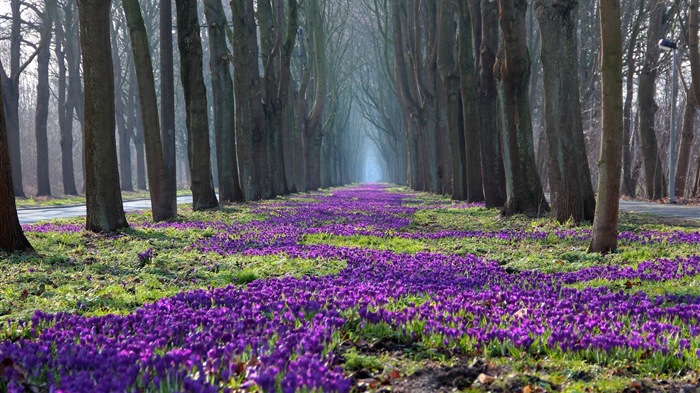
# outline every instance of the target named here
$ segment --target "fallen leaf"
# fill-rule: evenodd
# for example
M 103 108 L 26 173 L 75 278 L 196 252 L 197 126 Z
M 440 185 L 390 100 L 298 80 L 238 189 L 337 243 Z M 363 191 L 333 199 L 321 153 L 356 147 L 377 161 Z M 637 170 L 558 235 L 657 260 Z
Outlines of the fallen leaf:
M 520 318 L 524 317 L 528 315 L 528 311 L 526 308 L 522 308 L 513 314 L 513 317 L 516 318 Z
M 27 298 L 29 294 L 28 290 L 26 289 L 24 289 L 21 294 L 19 298 L 21 299 L 19 300 L 23 300 Z
M 477 378 L 478 382 L 483 385 L 488 384 L 489 384 L 495 380 L 496 378 L 492 376 L 486 375 L 488 374 L 481 373 Z
M 390 379 L 397 379 L 401 377 L 400 373 L 396 370 L 393 370 L 389 371 L 388 375 Z

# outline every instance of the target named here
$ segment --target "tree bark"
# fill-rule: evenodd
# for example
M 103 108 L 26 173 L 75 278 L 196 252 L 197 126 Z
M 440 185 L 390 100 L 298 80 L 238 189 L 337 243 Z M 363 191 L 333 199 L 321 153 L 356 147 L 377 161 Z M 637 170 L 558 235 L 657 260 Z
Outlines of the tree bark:
M 578 0 L 535 0 L 534 4 L 537 18 L 540 27 L 541 45 L 541 58 L 543 67 L 544 97 L 544 127 L 547 137 L 548 169 L 551 193 L 551 218 L 563 223 L 570 219 L 577 223 L 594 220 L 595 201 L 585 147 L 582 123 L 577 74 L 578 56 L 576 33 Z
M 147 170 L 153 219 L 155 222 L 175 219 L 177 215 L 176 204 L 167 194 L 166 185 L 166 173 L 160 136 L 160 126 L 158 116 L 158 109 L 153 72 L 147 35 L 138 0 L 122 0 L 122 4 L 127 20 L 134 60 L 142 120 L 147 164 Z
M 501 134 L 498 116 L 498 94 L 494 71 L 495 60 L 498 48 L 498 5 L 495 1 L 485 0 L 471 0 L 480 3 L 481 27 L 481 44 L 479 50 L 479 65 L 476 91 L 478 107 L 478 123 L 480 139 L 482 167 L 484 178 L 484 191 L 486 208 L 495 208 L 505 206 L 506 196 L 506 189 L 505 174 L 501 144 Z
M 233 83 L 230 72 L 230 65 L 231 57 L 226 43 L 225 28 L 227 23 L 226 18 L 221 0 L 204 0 L 205 10 L 205 15 L 207 19 L 209 37 L 210 57 L 210 66 L 212 82 L 217 164 L 217 170 L 219 182 L 219 197 L 222 202 L 243 202 L 244 198 L 239 182 L 235 135 L 234 100 Z
M 658 151 L 658 145 L 655 128 L 655 117 L 658 107 L 655 102 L 656 82 L 659 54 L 658 41 L 662 38 L 664 27 L 663 21 L 665 10 L 665 2 L 658 0 L 650 0 L 648 4 L 649 22 L 646 44 L 646 50 L 638 84 L 638 125 L 645 178 L 646 196 L 650 199 L 659 199 L 666 196 L 666 184 L 663 172 L 662 165 Z
M 538 215 L 549 210 L 536 168 L 533 143 L 531 117 L 528 96 L 528 82 L 530 70 L 530 60 L 526 43 L 525 17 L 527 9 L 526 0 L 498 0 L 499 8 L 499 21 L 502 33 L 502 39 L 497 62 L 493 68 L 499 72 L 496 76 L 500 86 L 499 92 L 503 143 L 503 158 L 506 177 L 507 198 L 503 212 L 506 216 L 522 213 L 532 215 Z
M 7 129 L 4 105 L 0 105 L 0 220 L 3 224 L 0 227 L 0 250 L 7 252 L 22 251 L 34 251 L 24 234 L 17 215 L 15 197 L 13 189 L 12 174 L 7 134 Z M 2 96 L 3 87 L 0 83 L 0 96 Z
M 131 148 L 131 143 L 134 123 L 131 119 L 133 118 L 135 95 L 134 83 L 136 83 L 134 73 L 134 68 L 128 59 L 127 66 L 129 71 L 127 99 L 128 103 L 128 108 L 125 107 L 124 99 L 125 93 L 123 88 L 126 78 L 121 75 L 122 66 L 117 42 L 113 39 L 112 46 L 112 57 L 116 71 L 115 76 L 115 86 L 117 87 L 115 99 L 116 121 L 118 140 L 118 148 L 119 168 L 121 191 L 134 191 L 133 184 L 133 178 Z M 116 35 L 114 28 L 111 29 L 112 36 Z
M 626 91 L 623 109 L 623 143 L 622 152 L 623 156 L 622 167 L 622 194 L 632 197 L 636 197 L 636 186 L 632 171 L 633 163 L 632 145 L 634 134 L 632 131 L 632 107 L 636 69 L 635 50 L 637 45 L 640 28 L 644 11 L 644 6 L 645 0 L 639 0 L 639 7 L 627 46 L 626 64 L 627 62 Z
M 86 228 L 91 231 L 100 232 L 109 232 L 128 226 L 124 213 L 118 177 L 115 131 L 114 80 L 110 44 L 110 10 L 111 0 L 78 0 L 80 20 L 80 35 L 83 52 L 84 87 L 85 95 L 85 116 L 84 139 L 86 190 Z
M 37 178 L 37 196 L 50 196 L 51 194 L 49 163 L 49 153 L 47 128 L 49 108 L 49 77 L 50 43 L 53 27 L 53 21 L 56 10 L 56 0 L 46 0 L 44 10 L 41 16 L 42 24 L 40 39 L 43 44 L 39 49 L 37 57 L 37 96 L 35 116 L 35 123 Z
M 689 56 L 691 68 L 691 84 L 690 91 L 686 91 L 686 100 L 685 104 L 677 166 L 675 169 L 675 195 L 682 197 L 685 195 L 686 186 L 691 154 L 691 150 L 694 137 L 695 115 L 700 95 L 700 54 L 698 46 L 698 0 L 691 0 L 689 12 L 688 35 Z
M 241 186 L 247 200 L 255 200 L 271 198 L 274 194 L 272 189 L 267 150 L 268 134 L 260 94 L 262 94 L 258 66 L 258 49 L 253 0 L 231 0 L 231 6 L 233 14 L 234 34 L 234 68 L 236 108 L 236 133 Z
M 476 85 L 475 81 L 476 75 L 474 52 L 472 45 L 475 41 L 472 35 L 473 30 L 471 24 L 472 17 L 468 0 L 462 0 L 458 1 L 459 9 L 460 32 L 458 41 L 459 47 L 460 81 L 460 89 L 462 101 L 462 107 L 464 134 L 465 138 L 464 143 L 466 154 L 467 201 L 474 202 L 485 201 L 481 151 L 478 105 L 476 95 Z M 479 44 L 482 39 L 478 39 Z
M 67 195 L 77 195 L 77 190 L 75 182 L 73 155 L 73 115 L 75 103 L 67 100 L 69 85 L 67 81 L 68 77 L 68 71 L 66 63 L 67 54 L 73 38 L 73 30 L 75 26 L 73 22 L 73 9 L 71 4 L 64 7 L 64 19 L 62 24 L 59 19 L 55 25 L 55 34 L 56 40 L 55 51 L 58 67 L 57 105 L 60 135 L 61 159 L 63 192 Z M 75 53 L 73 49 L 70 49 L 71 53 Z M 64 23 L 66 27 L 65 32 L 63 27 Z
M 621 162 L 620 150 L 622 143 L 623 126 L 622 109 L 622 43 L 620 21 L 620 0 L 600 0 L 601 48 L 602 108 L 602 128 L 601 149 L 599 165 L 598 196 L 589 252 L 607 253 L 616 251 L 617 247 Z
M 161 134 L 165 171 L 166 175 L 164 188 L 165 196 L 169 203 L 175 206 L 174 214 L 177 214 L 177 180 L 176 157 L 176 138 L 175 115 L 174 87 L 173 45 L 172 22 L 172 0 L 160 0 L 160 82 L 161 104 Z
M 19 95 L 20 77 L 22 70 L 20 69 L 21 39 L 22 41 L 20 0 L 11 0 L 10 5 L 12 13 L 12 19 L 10 37 L 10 68 L 8 73 L 0 66 L 0 76 L 3 92 L 2 98 L 5 107 L 8 144 L 10 155 L 12 173 L 13 189 L 16 197 L 24 198 L 25 194 L 23 188 L 21 158 L 21 151 L 19 129 Z
M 213 185 L 211 167 L 209 134 L 206 93 L 202 71 L 202 50 L 197 11 L 197 4 L 195 0 L 176 0 L 177 18 L 178 44 L 180 52 L 180 70 L 185 99 L 188 142 L 188 156 L 190 164 L 191 178 L 191 188 L 193 195 L 193 210 L 200 210 L 216 208 L 218 204 Z

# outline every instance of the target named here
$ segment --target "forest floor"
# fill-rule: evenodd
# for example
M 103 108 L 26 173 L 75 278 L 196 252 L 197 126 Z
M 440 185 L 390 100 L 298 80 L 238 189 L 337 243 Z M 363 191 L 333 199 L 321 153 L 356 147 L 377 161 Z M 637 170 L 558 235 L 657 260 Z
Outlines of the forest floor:
M 428 194 L 380 185 L 360 185 L 199 212 L 181 206 L 179 222 L 152 224 L 149 212 L 129 213 L 130 228 L 113 235 L 97 235 L 82 230 L 82 218 L 23 225 L 37 253 L 0 256 L 0 391 L 212 391 L 379 391 L 608 392 L 697 391 L 700 375 L 700 221 L 621 213 L 619 252 L 607 255 L 587 253 L 591 225 L 576 227 L 528 217 L 501 218 L 497 211 Z

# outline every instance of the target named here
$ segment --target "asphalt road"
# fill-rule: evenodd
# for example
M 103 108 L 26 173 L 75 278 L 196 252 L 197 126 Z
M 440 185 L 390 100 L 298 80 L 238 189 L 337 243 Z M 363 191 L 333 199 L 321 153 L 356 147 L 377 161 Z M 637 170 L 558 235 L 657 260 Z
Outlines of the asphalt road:
M 86 209 L 85 205 L 72 205 L 68 206 L 45 207 L 17 209 L 19 219 L 22 224 L 48 220 L 59 218 L 67 218 L 78 217 L 86 215 Z M 151 203 L 149 199 L 143 199 L 139 200 L 130 200 L 123 203 L 125 212 L 131 212 L 143 210 L 147 210 L 151 208 Z M 180 204 L 192 203 L 192 195 L 186 195 L 177 197 L 177 203 Z
M 670 217 L 696 220 L 700 220 L 700 206 L 693 206 L 662 204 L 657 203 L 633 201 L 620 201 L 620 210 L 638 213 L 644 213 Z M 18 215 L 21 224 L 29 223 L 60 218 L 67 218 L 83 216 L 86 214 L 85 205 L 72 205 L 70 206 L 62 206 L 42 208 L 32 208 L 18 209 Z M 150 209 L 151 205 L 150 200 L 146 199 L 142 200 L 134 200 L 124 202 L 124 211 L 130 212 Z M 192 199 L 191 195 L 178 197 L 178 204 L 184 204 L 191 203 Z

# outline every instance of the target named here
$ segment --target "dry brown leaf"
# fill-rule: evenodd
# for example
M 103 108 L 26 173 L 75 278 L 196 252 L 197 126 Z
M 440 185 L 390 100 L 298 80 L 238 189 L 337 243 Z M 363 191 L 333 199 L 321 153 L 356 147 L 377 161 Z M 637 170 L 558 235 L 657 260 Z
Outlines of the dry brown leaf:
M 477 378 L 478 381 L 483 385 L 492 383 L 496 378 L 492 376 L 486 375 L 488 374 L 481 373 Z

